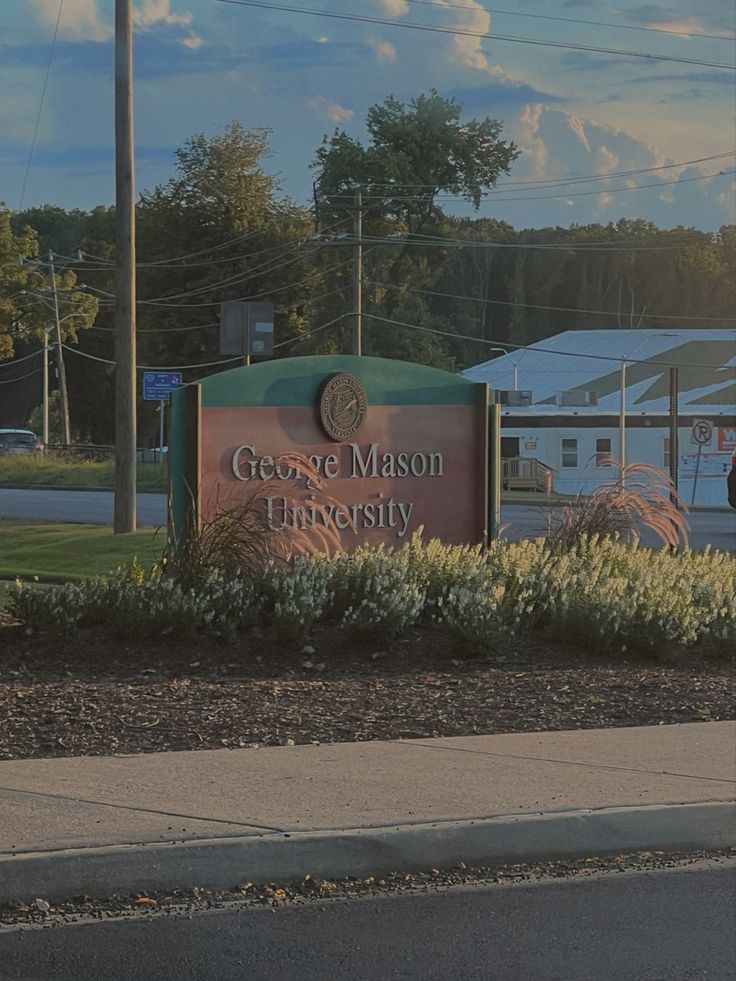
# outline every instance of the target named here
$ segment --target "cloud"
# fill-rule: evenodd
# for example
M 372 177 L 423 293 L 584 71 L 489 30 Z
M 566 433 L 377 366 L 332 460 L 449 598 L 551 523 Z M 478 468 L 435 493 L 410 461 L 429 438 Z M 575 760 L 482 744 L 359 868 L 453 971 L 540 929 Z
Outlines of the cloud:
M 191 34 L 180 40 L 179 43 L 186 48 L 193 50 L 200 48 L 204 43 L 201 37 L 195 34 Z
M 78 41 L 106 41 L 113 37 L 113 24 L 101 16 L 97 0 L 66 0 L 59 24 L 59 36 L 65 40 Z M 54 30 L 59 12 L 59 0 L 30 0 L 30 7 L 37 21 L 42 27 Z
M 311 98 L 307 100 L 307 106 L 323 117 L 335 123 L 344 123 L 351 119 L 354 115 L 354 111 L 343 106 L 320 95 Z
M 466 112 L 472 112 L 496 114 L 501 107 L 525 105 L 531 103 L 541 103 L 550 104 L 564 101 L 555 94 L 539 90 L 530 85 L 503 81 L 494 81 L 484 85 L 453 88 L 449 93 L 460 103 Z
M 378 60 L 385 62 L 392 62 L 396 60 L 396 48 L 392 43 L 375 37 L 370 37 L 366 39 L 366 43 L 374 52 Z
M 627 17 L 645 26 L 661 30 L 671 31 L 687 34 L 713 33 L 713 28 L 698 18 L 688 15 L 683 15 L 666 7 L 655 4 L 649 4 L 627 11 Z M 733 34 L 732 29 L 724 33 Z
M 615 153 L 611 152 L 605 144 L 598 147 L 596 154 L 596 166 L 597 172 L 602 173 L 611 172 L 615 170 L 620 163 L 620 159 Z
M 108 41 L 115 35 L 112 21 L 102 13 L 100 0 L 65 0 L 59 25 L 59 37 L 64 40 L 101 42 Z M 147 31 L 162 25 L 188 28 L 193 20 L 190 12 L 177 13 L 171 10 L 170 0 L 141 0 L 133 8 L 133 23 L 136 30 Z M 59 10 L 58 0 L 29 0 L 31 9 L 41 27 L 54 30 Z M 186 47 L 193 49 L 201 46 L 202 40 L 192 32 L 180 42 Z
M 540 102 L 526 106 L 512 129 L 512 134 L 514 141 L 520 148 L 524 165 L 530 176 L 535 177 L 541 177 L 546 173 L 549 154 L 545 141 L 539 134 L 540 124 L 545 108 Z
M 409 4 L 404 0 L 378 0 L 379 6 L 383 14 L 396 17 L 401 16 L 407 13 L 409 9 Z
M 170 10 L 170 0 L 143 0 L 134 7 L 133 14 L 133 24 L 140 29 L 145 30 L 162 23 L 172 25 L 190 26 L 192 19 L 192 13 L 176 14 Z

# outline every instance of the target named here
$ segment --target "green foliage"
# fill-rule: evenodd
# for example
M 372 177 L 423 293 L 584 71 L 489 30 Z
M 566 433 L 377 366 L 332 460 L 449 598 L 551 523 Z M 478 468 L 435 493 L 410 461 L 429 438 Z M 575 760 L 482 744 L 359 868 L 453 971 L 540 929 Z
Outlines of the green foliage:
M 348 558 L 340 559 L 336 587 L 338 607 L 342 609 L 341 623 L 364 635 L 378 637 L 390 637 L 404 632 L 418 621 L 426 602 L 426 592 L 411 574 L 413 558 L 410 549 L 392 550 L 381 546 L 377 548 L 361 547 Z
M 131 567 L 98 579 L 66 584 L 43 591 L 19 581 L 10 592 L 8 607 L 10 613 L 35 630 L 51 633 L 69 634 L 81 627 L 103 625 L 115 636 L 128 641 L 148 637 L 185 637 L 201 629 L 213 634 L 232 635 L 256 621 L 260 605 L 253 583 L 238 577 L 226 578 L 212 571 L 190 587 L 162 575 L 160 567 L 155 566 L 148 572 L 135 562 Z
M 300 636 L 317 622 L 334 622 L 374 638 L 391 638 L 422 622 L 450 632 L 476 651 L 498 651 L 530 633 L 551 637 L 592 654 L 652 653 L 666 657 L 681 649 L 732 653 L 736 642 L 736 558 L 724 553 L 700 553 L 632 548 L 612 539 L 581 538 L 574 548 L 561 553 L 542 540 L 511 543 L 499 541 L 486 551 L 421 541 L 418 536 L 400 550 L 360 548 L 351 556 L 298 559 L 292 566 L 272 565 L 254 576 L 227 576 L 213 569 L 189 585 L 163 575 L 158 567 L 146 574 L 139 566 L 88 582 L 42 590 L 20 583 L 10 592 L 10 610 L 31 629 L 69 631 L 95 624 L 120 636 L 179 636 L 188 633 L 233 634 L 263 620 L 293 636 Z

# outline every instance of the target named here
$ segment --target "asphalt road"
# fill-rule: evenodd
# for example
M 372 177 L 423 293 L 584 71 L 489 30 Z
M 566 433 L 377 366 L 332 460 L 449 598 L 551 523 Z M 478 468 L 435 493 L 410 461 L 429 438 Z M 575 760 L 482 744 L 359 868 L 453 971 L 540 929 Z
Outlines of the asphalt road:
M 113 518 L 113 494 L 108 491 L 75 491 L 40 489 L 36 490 L 0 488 L 0 517 L 64 522 L 111 523 Z M 714 512 L 696 511 L 689 516 L 691 526 L 690 543 L 694 548 L 702 548 L 707 545 L 724 550 L 736 551 L 736 510 Z M 553 516 L 554 508 L 521 504 L 507 504 L 502 507 L 502 525 L 506 526 L 504 533 L 507 538 L 516 539 L 545 534 L 548 519 Z M 138 521 L 140 525 L 163 525 L 166 520 L 166 495 L 159 493 L 138 494 Z M 644 536 L 644 544 L 658 545 L 660 541 L 655 536 Z
M 0 932 L 0 972 L 5 981 L 99 981 L 100 977 L 123 981 L 322 981 L 326 978 L 351 979 L 399 978 L 414 981 L 557 981 L 683 981 L 687 979 L 736 979 L 734 928 L 736 913 L 736 868 L 733 862 L 716 868 L 708 864 L 642 873 L 626 873 L 516 885 L 494 885 L 429 894 L 259 909 L 228 909 L 146 920 L 117 920 Z

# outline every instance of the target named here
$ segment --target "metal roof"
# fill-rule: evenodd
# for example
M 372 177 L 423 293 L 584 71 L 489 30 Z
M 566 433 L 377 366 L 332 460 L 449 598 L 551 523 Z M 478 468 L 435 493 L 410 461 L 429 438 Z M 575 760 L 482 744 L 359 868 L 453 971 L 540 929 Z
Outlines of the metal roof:
M 619 412 L 621 364 L 626 359 L 626 398 L 628 414 L 666 414 L 669 410 L 669 367 L 678 367 L 679 411 L 681 415 L 736 415 L 736 330 L 711 328 L 693 329 L 663 329 L 575 330 L 565 332 L 467 369 L 462 375 L 470 380 L 485 382 L 494 389 L 532 390 L 531 407 L 504 409 L 504 414 L 610 414 Z M 556 405 L 556 392 L 581 389 L 595 391 L 599 399 L 596 407 L 563 407 Z M 514 366 L 518 382 L 514 385 Z

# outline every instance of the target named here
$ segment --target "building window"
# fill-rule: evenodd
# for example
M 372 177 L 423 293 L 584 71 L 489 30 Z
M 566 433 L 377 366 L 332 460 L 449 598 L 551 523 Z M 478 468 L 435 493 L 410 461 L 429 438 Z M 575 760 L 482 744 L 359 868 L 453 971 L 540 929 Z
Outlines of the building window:
M 596 467 L 603 467 L 611 465 L 611 438 L 596 438 L 596 444 L 595 461 Z
M 669 472 L 670 464 L 670 437 L 664 437 L 663 442 L 663 463 L 662 465 L 664 470 Z
M 578 468 L 578 438 L 561 438 L 561 462 L 562 468 Z

